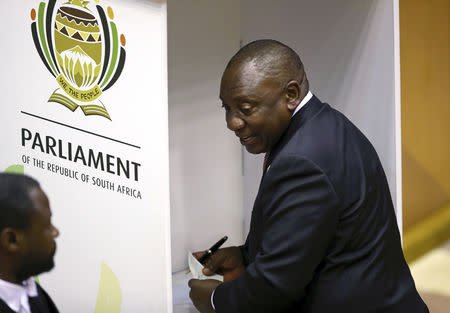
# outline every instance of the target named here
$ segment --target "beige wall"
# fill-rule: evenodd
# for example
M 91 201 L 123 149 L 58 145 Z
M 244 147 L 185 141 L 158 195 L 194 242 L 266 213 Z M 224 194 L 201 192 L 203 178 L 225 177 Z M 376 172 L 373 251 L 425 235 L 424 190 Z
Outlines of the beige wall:
M 446 204 L 450 202 L 450 127 L 449 76 L 449 0 L 400 0 L 400 38 L 401 60 L 402 126 L 403 182 L 403 217 L 405 231 L 412 225 L 440 209 Z

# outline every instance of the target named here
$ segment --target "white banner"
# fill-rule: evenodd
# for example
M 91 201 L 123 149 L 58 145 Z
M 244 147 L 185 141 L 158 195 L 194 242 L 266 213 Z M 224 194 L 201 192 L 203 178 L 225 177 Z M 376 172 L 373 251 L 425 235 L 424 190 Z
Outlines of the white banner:
M 53 214 L 53 223 L 61 230 L 53 272 L 39 276 L 40 283 L 49 293 L 62 313 L 142 312 L 171 312 L 168 150 L 166 28 L 166 5 L 164 1 L 78 1 L 30 0 L 19 2 L 1 1 L 0 8 L 2 46 L 0 56 L 3 62 L 0 125 L 2 124 L 0 170 L 24 171 L 38 180 L 49 197 Z

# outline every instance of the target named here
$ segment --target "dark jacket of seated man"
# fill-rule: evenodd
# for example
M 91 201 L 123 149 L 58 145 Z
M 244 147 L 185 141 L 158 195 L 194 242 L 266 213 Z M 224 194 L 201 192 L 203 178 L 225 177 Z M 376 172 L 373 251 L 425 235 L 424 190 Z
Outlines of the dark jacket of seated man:
M 57 308 L 49 296 L 32 277 L 52 269 L 54 265 L 53 259 L 56 249 L 55 239 L 59 234 L 58 229 L 51 224 L 51 212 L 48 198 L 40 187 L 38 182 L 30 177 L 24 175 L 0 173 L 0 313 L 58 313 Z

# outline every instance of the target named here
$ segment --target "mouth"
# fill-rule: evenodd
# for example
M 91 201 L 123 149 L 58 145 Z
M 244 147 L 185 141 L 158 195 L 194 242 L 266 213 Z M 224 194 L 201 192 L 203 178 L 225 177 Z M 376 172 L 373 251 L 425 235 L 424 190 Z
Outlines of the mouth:
M 242 145 L 246 145 L 254 143 L 254 142 L 256 138 L 255 136 L 247 136 L 245 137 L 240 137 L 240 141 Z

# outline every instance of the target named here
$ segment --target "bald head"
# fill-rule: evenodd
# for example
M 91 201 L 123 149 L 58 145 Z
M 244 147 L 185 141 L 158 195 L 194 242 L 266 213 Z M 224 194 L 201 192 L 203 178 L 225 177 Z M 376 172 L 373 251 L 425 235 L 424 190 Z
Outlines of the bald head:
M 285 45 L 273 40 L 258 40 L 243 47 L 231 58 L 222 76 L 220 91 L 220 98 L 225 112 L 227 127 L 239 137 L 241 144 L 245 146 L 248 152 L 255 154 L 270 151 L 278 141 L 290 123 L 291 118 L 301 101 L 306 95 L 308 91 L 308 82 L 299 56 L 290 48 Z
M 289 47 L 275 40 L 263 39 L 265 40 L 257 40 L 250 43 L 241 48 L 231 59 L 227 65 L 225 72 L 233 68 L 241 68 L 247 66 L 251 66 L 266 77 L 270 77 L 277 80 L 283 86 L 293 80 L 297 81 L 301 87 L 303 97 L 308 92 L 309 86 L 305 71 L 302 63 L 297 53 Z

